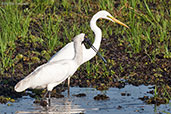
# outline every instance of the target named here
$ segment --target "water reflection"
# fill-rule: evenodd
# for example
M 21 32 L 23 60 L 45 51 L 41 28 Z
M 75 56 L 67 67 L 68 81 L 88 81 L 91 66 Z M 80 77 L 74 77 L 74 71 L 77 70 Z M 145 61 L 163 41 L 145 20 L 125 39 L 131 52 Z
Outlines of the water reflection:
M 63 98 L 61 99 L 53 99 L 52 106 L 54 107 L 49 107 L 51 108 L 47 111 L 52 112 L 58 112 L 62 114 L 62 113 L 66 114 L 70 113 L 68 114 L 77 113 L 83 113 L 85 109 L 81 108 L 80 105 L 79 105 L 72 103 L 72 99 L 70 98 Z
M 52 100 L 52 106 L 48 108 L 44 108 L 39 105 L 33 104 L 34 99 L 31 98 L 27 96 L 22 97 L 24 98 L 18 99 L 16 103 L 12 103 L 11 102 L 12 106 L 8 106 L 4 104 L 0 104 L 0 111 L 2 114 L 6 113 L 7 114 L 15 114 L 13 113 L 20 114 L 41 114 L 39 113 L 46 114 L 73 114 L 77 113 L 96 114 L 126 114 L 156 114 L 160 113 L 161 114 L 166 114 L 163 112 L 170 112 L 170 108 L 169 104 L 157 106 L 153 105 L 148 105 L 146 104 L 142 101 L 138 99 L 139 97 L 148 96 L 153 96 L 146 91 L 150 91 L 149 86 L 141 86 L 137 87 L 129 85 L 122 89 L 115 88 L 111 88 L 107 91 L 105 92 L 107 96 L 111 99 L 102 101 L 97 101 L 92 98 L 98 94 L 102 92 L 96 90 L 92 88 L 83 88 L 75 87 L 71 88 L 71 95 L 68 99 L 67 91 L 63 93 L 66 97 L 58 99 L 54 98 Z M 85 93 L 86 95 L 85 97 L 81 97 L 71 96 L 74 94 L 78 94 L 80 93 Z M 123 97 L 122 93 L 126 93 L 125 97 L 124 95 Z
M 73 104 L 71 99 L 69 98 L 65 98 L 57 99 L 53 98 L 52 101 L 52 106 L 48 107 L 42 107 L 37 105 L 35 106 L 36 108 L 32 110 L 37 110 L 35 111 L 16 111 L 16 114 L 37 114 L 41 113 L 42 114 L 46 113 L 51 114 L 70 114 L 83 113 L 85 109 L 79 107 L 81 106 L 74 104 Z

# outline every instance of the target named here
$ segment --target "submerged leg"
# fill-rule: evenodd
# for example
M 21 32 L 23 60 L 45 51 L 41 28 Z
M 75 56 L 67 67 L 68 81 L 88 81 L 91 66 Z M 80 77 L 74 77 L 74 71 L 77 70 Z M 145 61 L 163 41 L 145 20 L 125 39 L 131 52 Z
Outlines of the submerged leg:
M 68 96 L 70 96 L 70 76 L 68 79 Z
M 51 91 L 48 91 L 48 97 L 49 95 L 48 99 L 48 103 L 50 107 L 51 105 Z
M 46 97 L 49 92 L 50 91 L 46 91 L 46 92 L 40 102 L 40 105 L 45 107 L 50 104 L 48 104 L 49 100 L 47 103 L 46 98 Z
M 45 99 L 47 95 L 47 93 L 50 91 L 46 91 L 46 92 L 43 97 L 43 99 Z
M 51 103 L 51 91 L 48 91 L 44 94 L 43 99 L 46 99 L 47 93 L 48 95 L 48 104 L 50 107 Z

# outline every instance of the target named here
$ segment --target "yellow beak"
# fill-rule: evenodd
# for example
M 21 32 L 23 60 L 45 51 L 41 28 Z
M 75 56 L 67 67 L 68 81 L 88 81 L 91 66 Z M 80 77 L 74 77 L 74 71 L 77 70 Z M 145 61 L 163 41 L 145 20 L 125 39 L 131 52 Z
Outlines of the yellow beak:
M 128 26 L 115 18 L 110 16 L 107 16 L 110 18 L 115 22 L 119 24 L 128 28 L 130 28 Z

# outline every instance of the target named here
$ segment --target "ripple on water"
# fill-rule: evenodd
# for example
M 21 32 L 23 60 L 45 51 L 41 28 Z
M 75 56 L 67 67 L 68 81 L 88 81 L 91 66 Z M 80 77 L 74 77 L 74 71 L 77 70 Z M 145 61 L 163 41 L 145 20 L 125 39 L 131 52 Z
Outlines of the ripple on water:
M 144 102 L 139 99 L 139 97 L 148 96 L 152 96 L 151 94 L 146 91 L 150 91 L 149 87 L 152 87 L 150 86 L 144 86 L 144 85 L 136 87 L 131 85 L 128 85 L 121 89 L 115 88 L 110 88 L 109 90 L 103 91 L 102 92 L 92 88 L 86 88 L 72 87 L 71 90 L 70 97 L 67 97 L 67 91 L 63 92 L 64 98 L 58 98 L 60 99 L 52 98 L 52 106 L 48 108 L 45 108 L 33 103 L 34 99 L 27 96 L 25 96 L 19 99 L 17 99 L 15 103 L 11 103 L 11 106 L 7 106 L 7 104 L 0 104 L 0 109 L 2 114 L 4 113 L 29 114 L 37 114 L 41 113 L 43 114 L 48 112 L 50 114 L 54 113 L 57 114 L 77 113 L 98 114 L 105 114 L 103 113 L 112 114 L 138 114 L 136 113 L 145 114 L 155 114 L 160 112 L 162 114 L 165 110 L 165 112 L 169 112 L 170 110 L 169 104 L 168 104 L 157 106 L 145 104 Z M 94 97 L 98 95 L 99 94 L 104 94 L 106 95 L 110 98 L 106 100 L 94 100 Z M 78 97 L 74 95 L 78 95 L 79 93 L 83 93 L 86 95 L 83 97 Z

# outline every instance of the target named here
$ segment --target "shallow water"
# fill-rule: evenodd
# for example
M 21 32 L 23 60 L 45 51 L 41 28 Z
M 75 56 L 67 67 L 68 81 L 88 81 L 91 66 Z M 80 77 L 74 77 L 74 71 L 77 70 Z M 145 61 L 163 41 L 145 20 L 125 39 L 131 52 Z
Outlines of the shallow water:
M 67 96 L 67 91 L 64 92 L 65 97 L 57 99 L 55 98 L 52 99 L 52 106 L 47 109 L 46 109 L 41 106 L 37 105 L 33 103 L 34 99 L 27 96 L 22 97 L 24 98 L 17 99 L 16 103 L 11 103 L 11 106 L 7 106 L 7 104 L 0 104 L 0 110 L 2 114 L 6 113 L 7 114 L 15 114 L 13 113 L 20 114 L 38 114 L 40 113 L 45 114 L 49 113 L 50 114 L 69 114 L 76 113 L 97 114 L 165 114 L 169 112 L 171 113 L 171 105 L 167 104 L 158 106 L 145 104 L 144 102 L 138 99 L 139 97 L 148 96 L 153 96 L 150 94 L 146 92 L 151 90 L 148 88 L 152 86 L 144 86 L 144 85 L 136 87 L 131 85 L 128 85 L 124 87 L 126 88 L 121 89 L 115 88 L 110 88 L 109 90 L 105 91 L 102 92 L 92 88 L 84 88 L 74 87 L 70 88 L 71 90 L 70 97 Z M 102 94 L 100 93 L 105 93 L 110 99 L 102 101 L 97 101 L 92 98 L 98 94 Z M 80 93 L 85 93 L 86 95 L 85 97 L 81 97 L 71 96 L 74 94 L 78 94 Z M 131 95 L 129 96 L 122 96 L 121 93 L 127 93 Z

